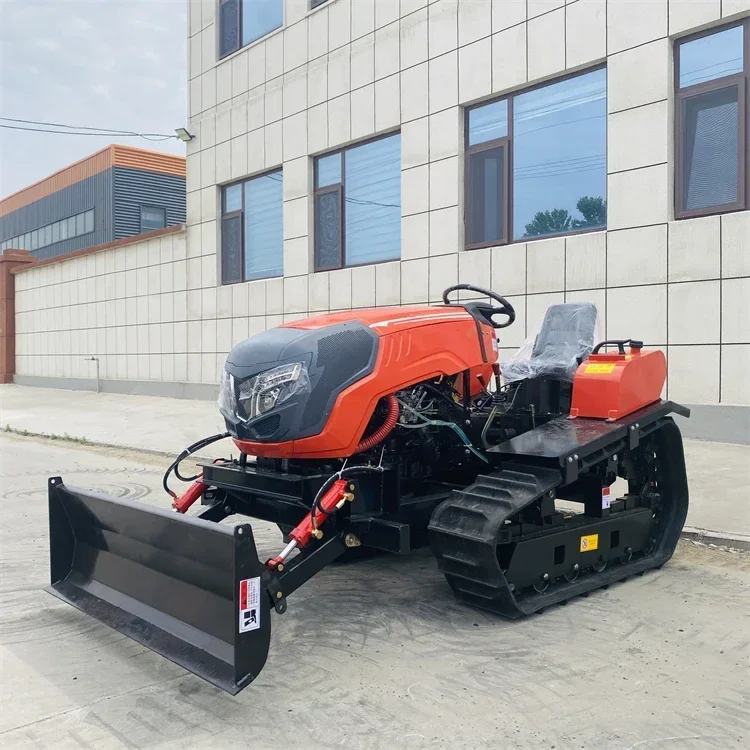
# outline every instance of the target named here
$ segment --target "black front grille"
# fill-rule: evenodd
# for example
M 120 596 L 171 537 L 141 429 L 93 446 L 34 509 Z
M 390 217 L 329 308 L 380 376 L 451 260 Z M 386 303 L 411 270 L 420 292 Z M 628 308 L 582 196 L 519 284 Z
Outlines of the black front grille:
M 280 415 L 276 414 L 261 420 L 252 427 L 258 438 L 265 438 L 274 434 L 279 428 L 281 420 Z
M 300 427 L 302 431 L 318 425 L 325 415 L 333 394 L 338 392 L 340 388 L 369 366 L 376 340 L 368 328 L 354 328 L 340 331 L 318 339 L 313 369 L 316 377 L 312 384 L 312 390 L 308 399 Z

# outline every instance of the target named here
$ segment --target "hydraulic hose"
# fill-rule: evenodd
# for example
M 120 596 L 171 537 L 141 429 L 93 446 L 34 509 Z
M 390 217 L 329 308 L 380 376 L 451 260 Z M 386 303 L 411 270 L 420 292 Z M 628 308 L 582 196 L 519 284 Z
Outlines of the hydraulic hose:
M 354 450 L 354 454 L 361 453 L 367 451 L 380 443 L 388 436 L 395 426 L 398 420 L 400 410 L 398 401 L 395 395 L 391 394 L 386 399 L 388 406 L 388 413 L 382 425 L 373 433 L 358 444 Z
M 169 488 L 168 483 L 169 476 L 173 471 L 179 480 L 185 482 L 191 482 L 197 480 L 202 475 L 198 474 L 190 477 L 183 477 L 179 472 L 179 464 L 194 452 L 222 439 L 228 437 L 230 433 L 226 432 L 201 439 L 184 449 L 166 471 L 163 477 L 162 483 L 164 489 L 174 500 L 178 496 Z

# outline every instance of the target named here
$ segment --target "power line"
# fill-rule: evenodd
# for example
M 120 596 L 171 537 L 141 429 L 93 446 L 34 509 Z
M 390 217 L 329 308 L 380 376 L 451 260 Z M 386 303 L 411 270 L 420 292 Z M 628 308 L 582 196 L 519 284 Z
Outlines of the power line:
M 77 135 L 99 137 L 111 137 L 115 135 L 119 137 L 136 137 L 154 141 L 160 141 L 179 138 L 178 136 L 158 133 L 138 133 L 130 131 L 94 128 L 83 126 L 73 126 L 54 123 L 31 121 L 0 117 L 1 120 L 39 125 L 51 126 L 47 128 L 27 127 L 23 125 L 12 125 L 0 123 L 0 128 L 31 132 L 39 132 L 68 135 Z M 67 128 L 64 130 L 58 130 L 53 128 Z

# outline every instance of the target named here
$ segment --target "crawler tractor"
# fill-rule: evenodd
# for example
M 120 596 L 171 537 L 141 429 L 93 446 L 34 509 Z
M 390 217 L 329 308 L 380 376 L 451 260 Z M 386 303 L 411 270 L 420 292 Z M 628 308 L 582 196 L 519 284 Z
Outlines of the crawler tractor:
M 60 477 L 49 478 L 51 593 L 234 695 L 256 678 L 267 660 L 273 615 L 286 613 L 288 596 L 331 562 L 375 551 L 404 555 L 429 544 L 450 588 L 462 603 L 514 619 L 662 566 L 673 553 L 687 513 L 688 493 L 681 435 L 669 413 L 688 416 L 688 409 L 660 398 L 666 375 L 665 355 L 635 339 L 595 342 L 596 308 L 590 304 L 557 304 L 547 310 L 540 329 L 511 361 L 499 366 L 497 332 L 515 321 L 513 305 L 494 292 L 461 283 L 445 290 L 442 306 L 364 309 L 329 314 L 289 323 L 239 343 L 227 357 L 218 403 L 228 431 L 190 445 L 169 468 L 164 482 L 174 507 L 161 509 L 64 484 Z M 192 453 L 223 437 L 231 437 L 240 457 L 204 463 L 199 477 L 183 477 L 179 465 Z M 236 514 L 276 523 L 284 536 L 274 557 L 260 560 L 250 523 L 219 523 Z M 191 486 L 179 497 L 167 484 L 172 472 Z

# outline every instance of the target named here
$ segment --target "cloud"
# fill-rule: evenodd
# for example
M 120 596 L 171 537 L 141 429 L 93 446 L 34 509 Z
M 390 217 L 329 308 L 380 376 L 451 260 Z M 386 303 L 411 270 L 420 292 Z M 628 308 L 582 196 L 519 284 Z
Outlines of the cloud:
M 147 132 L 171 133 L 187 121 L 186 90 L 187 3 L 182 0 L 97 0 L 35 0 L 31 2 L 2 2 L 3 7 L 0 28 L 0 100 L 6 117 Z M 2 129 L 0 133 L 0 198 L 110 144 L 109 138 L 46 134 Z M 177 141 L 151 142 L 138 139 L 120 139 L 122 143 L 184 154 L 184 145 Z

